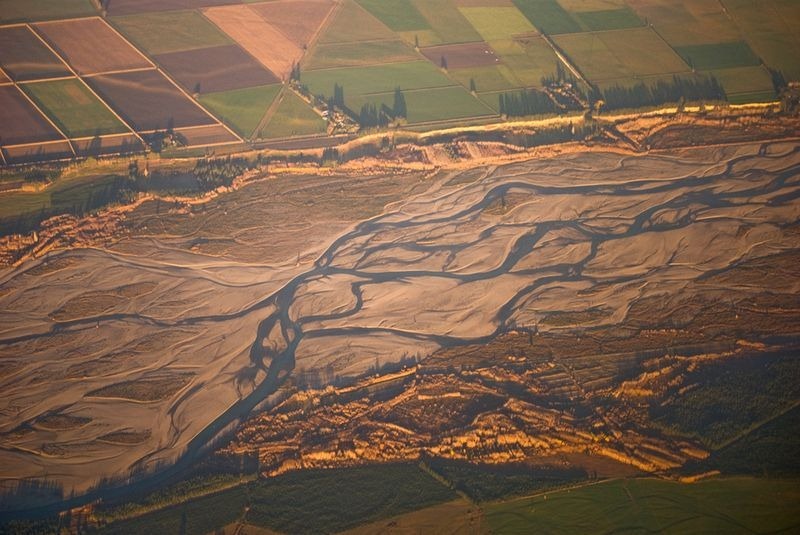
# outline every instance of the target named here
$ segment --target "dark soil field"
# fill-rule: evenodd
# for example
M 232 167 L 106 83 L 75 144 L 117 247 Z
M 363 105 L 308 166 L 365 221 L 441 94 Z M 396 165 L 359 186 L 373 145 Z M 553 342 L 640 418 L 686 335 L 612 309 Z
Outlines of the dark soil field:
M 0 90 L 0 145 L 12 145 L 61 139 L 59 134 L 39 112 L 24 96 L 15 86 L 2 86 Z
M 307 45 L 333 6 L 331 0 L 283 0 L 255 5 L 251 7 L 263 18 L 278 29 L 287 37 L 301 47 Z
M 140 151 L 144 149 L 143 145 L 136 136 L 131 134 L 127 135 L 119 135 L 98 137 L 76 141 L 72 142 L 78 156 L 95 156 L 111 154 L 125 154 Z
M 156 70 L 149 70 L 92 77 L 88 81 L 91 86 L 108 101 L 111 106 L 137 131 L 148 131 L 182 127 L 214 124 L 214 120 L 184 95 Z
M 99 18 L 92 18 L 36 24 L 36 29 L 79 74 L 91 74 L 136 68 L 151 67 L 150 62 Z
M 110 16 L 114 16 L 159 11 L 166 11 L 207 7 L 223 5 L 238 4 L 243 2 L 240 0 L 110 0 L 107 4 L 107 11 Z
M 465 43 L 424 48 L 421 51 L 428 59 L 438 65 L 440 65 L 442 56 L 446 60 L 448 68 L 464 68 L 500 64 L 500 59 L 488 44 L 484 43 Z
M 9 83 L 10 81 L 10 79 L 6 76 L 4 72 L 0 70 L 0 84 L 5 83 Z
M 191 93 L 210 93 L 276 83 L 280 80 L 235 44 L 216 47 L 176 52 L 155 56 L 156 60 L 179 82 Z
M 63 64 L 38 38 L 31 30 L 23 26 L 0 28 L 0 65 L 9 76 L 16 81 L 20 81 L 63 76 L 69 76 L 70 72 Z
M 222 125 L 214 125 L 212 126 L 207 126 L 181 129 L 176 132 L 184 139 L 186 145 L 193 146 L 205 145 L 234 142 L 239 140 L 233 135 Z

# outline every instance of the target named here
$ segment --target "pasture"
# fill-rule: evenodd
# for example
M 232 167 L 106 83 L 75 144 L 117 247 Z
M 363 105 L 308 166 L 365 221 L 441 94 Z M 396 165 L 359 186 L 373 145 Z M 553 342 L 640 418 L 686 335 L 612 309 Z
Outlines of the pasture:
M 68 69 L 38 38 L 30 29 L 24 26 L 0 27 L 0 66 L 14 81 L 22 81 L 55 77 L 71 76 Z
M 24 96 L 16 86 L 0 86 L 0 146 L 13 145 L 61 139 L 62 137 L 45 118 Z
M 376 18 L 353 0 L 344 0 L 340 8 L 334 15 L 326 29 L 319 38 L 319 43 L 323 44 L 338 43 L 347 43 L 371 40 L 387 40 L 396 39 L 398 36 Z
M 587 78 L 596 82 L 615 79 L 666 74 L 684 73 L 690 70 L 680 57 L 649 27 L 609 32 L 560 35 L 553 38 L 556 42 Z
M 112 71 L 151 67 L 152 65 L 145 57 L 122 38 L 100 18 L 85 19 L 35 24 L 35 28 L 76 72 L 82 75 L 87 75 Z
M 639 27 L 644 25 L 643 21 L 628 7 L 623 7 L 618 9 L 594 11 L 583 11 L 577 12 L 573 15 L 581 25 L 588 31 L 600 31 L 615 30 Z
M 108 5 L 108 15 L 113 16 L 162 11 L 169 11 L 235 4 L 241 3 L 241 0 L 111 0 Z
M 357 0 L 359 4 L 384 23 L 389 28 L 394 31 L 404 32 L 405 31 L 417 31 L 430 29 L 430 26 L 411 0 L 392 0 L 390 3 L 383 0 Z
M 227 45 L 197 50 L 189 50 L 164 54 L 155 56 L 157 62 L 190 93 L 205 94 L 277 83 L 279 79 L 236 45 Z
M 424 48 L 421 50 L 422 54 L 435 64 L 439 64 L 442 58 L 446 61 L 448 69 L 476 67 L 499 64 L 500 60 L 496 53 L 488 44 L 479 42 L 475 43 L 470 43 L 447 45 Z
M 769 101 L 776 98 L 771 76 L 764 66 L 754 66 L 715 70 L 710 72 L 718 79 L 724 89 L 728 100 L 734 103 Z
M 4 24 L 28 21 L 51 20 L 64 18 L 89 16 L 96 14 L 95 10 L 90 0 L 0 0 L 0 23 Z
M 419 56 L 405 43 L 399 40 L 386 40 L 384 41 L 372 41 L 349 43 L 321 44 L 315 47 L 303 65 L 306 70 L 310 70 L 343 67 L 351 67 L 417 60 Z
M 550 34 L 572 33 L 581 31 L 581 28 L 572 16 L 559 4 L 557 0 L 513 0 L 516 6 L 533 25 L 543 33 Z
M 516 35 L 535 32 L 535 29 L 516 7 L 464 7 L 460 10 L 485 41 L 508 39 Z
M 560 61 L 550 46 L 539 35 L 522 39 L 497 41 L 492 43 L 493 47 L 500 56 L 502 61 L 513 73 L 512 81 L 516 81 L 519 86 L 540 87 L 542 78 L 547 76 L 551 76 L 555 74 Z
M 99 101 L 84 84 L 76 78 L 44 82 L 29 83 L 21 86 L 24 90 L 68 137 L 84 137 L 127 132 L 128 130 L 103 103 Z
M 413 3 L 429 24 L 431 30 L 406 34 L 410 42 L 414 42 L 414 35 L 418 35 L 420 46 L 427 46 L 439 44 L 462 43 L 481 41 L 480 35 L 452 2 L 443 2 L 439 0 L 413 0 Z
M 478 92 L 508 90 L 514 88 L 521 87 L 522 84 L 518 82 L 514 72 L 505 64 L 492 65 L 477 67 L 454 69 L 450 69 L 448 75 L 466 88 L 470 88 L 470 82 L 473 81 Z
M 738 478 L 701 481 L 692 485 L 654 479 L 617 480 L 495 504 L 485 508 L 485 515 L 491 529 L 498 533 L 530 533 L 531 526 L 544 533 L 607 533 L 619 531 L 675 533 L 724 533 L 739 532 L 762 533 L 795 531 L 800 525 L 800 487 L 796 481 Z
M 628 2 L 641 18 L 652 24 L 662 37 L 673 46 L 684 46 L 722 42 L 730 42 L 740 40 L 741 36 L 734 23 L 722 9 L 722 4 L 717 0 L 629 0 Z
M 408 115 L 407 119 L 409 123 L 417 123 L 435 121 L 443 121 L 461 118 L 481 117 L 495 114 L 494 110 L 478 99 L 472 96 L 465 88 L 458 86 L 440 88 L 403 91 L 407 105 Z M 394 92 L 348 98 L 346 103 L 358 112 L 362 105 L 369 103 L 371 104 L 391 106 L 393 102 Z
M 271 104 L 282 88 L 279 83 L 270 85 L 240 89 L 217 93 L 206 94 L 200 97 L 200 102 L 243 137 L 250 137 Z
M 166 13 L 152 13 L 110 18 L 110 21 L 137 46 L 149 53 L 155 55 L 188 50 L 233 44 L 233 40 L 223 33 L 217 27 L 196 11 L 177 11 Z
M 292 91 L 285 91 L 282 99 L 278 105 L 273 115 L 262 132 L 255 133 L 258 138 L 276 138 L 320 134 L 325 134 L 327 127 L 327 122 L 321 117 L 302 99 Z
M 196 126 L 215 123 L 214 119 L 183 94 L 156 70 L 147 70 L 96 76 L 86 80 L 92 87 L 102 97 L 136 130 L 140 132 L 169 129 L 188 126 Z
M 702 70 L 722 69 L 760 65 L 760 60 L 745 41 L 684 46 L 674 48 L 682 56 L 686 63 L 695 69 Z

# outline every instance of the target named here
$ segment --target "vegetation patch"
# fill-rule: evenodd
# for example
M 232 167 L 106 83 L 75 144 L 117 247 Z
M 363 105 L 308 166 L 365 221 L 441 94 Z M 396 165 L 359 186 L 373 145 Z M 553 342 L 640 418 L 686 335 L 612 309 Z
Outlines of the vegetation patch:
M 578 21 L 589 31 L 602 31 L 632 28 L 643 26 L 642 20 L 628 7 L 618 9 L 594 11 L 582 11 L 574 14 Z
M 107 134 L 127 132 L 128 130 L 104 104 L 98 100 L 84 84 L 76 79 L 68 79 L 46 82 L 42 82 L 26 84 L 22 87 L 37 104 L 42 108 L 68 137 L 80 137 L 97 136 Z
M 403 92 L 407 109 L 407 119 L 409 123 L 416 123 L 448 120 L 467 117 L 494 115 L 494 111 L 487 105 L 473 96 L 464 87 L 457 86 L 452 87 L 407 91 Z M 355 110 L 359 110 L 366 104 L 372 104 L 378 107 L 385 106 L 392 109 L 394 92 L 349 99 L 348 103 Z
M 271 118 L 262 132 L 255 133 L 258 138 L 275 138 L 319 134 L 325 133 L 327 129 L 327 122 L 312 109 L 310 105 L 293 91 L 286 91 Z
M 393 0 L 389 3 L 384 0 L 358 0 L 359 4 L 394 31 L 409 31 L 430 29 L 428 23 L 410 0 Z
M 114 17 L 110 20 L 116 26 L 133 42 L 150 54 L 161 54 L 215 46 L 231 45 L 233 41 L 229 38 L 197 11 L 175 11 L 164 13 L 151 13 Z
M 461 12 L 484 39 L 489 42 L 502 39 L 507 39 L 520 34 L 533 33 L 535 29 L 516 7 L 462 7 Z
M 581 27 L 565 9 L 555 0 L 514 0 L 514 3 L 517 7 L 534 26 L 544 33 L 551 34 L 571 33 L 581 31 Z
M 399 40 L 386 40 L 384 41 L 374 41 L 347 43 L 323 44 L 317 45 L 304 65 L 305 69 L 309 70 L 342 67 L 350 67 L 412 61 L 419 57 L 411 50 L 407 44 Z
M 745 41 L 741 41 L 735 42 L 696 45 L 676 47 L 676 51 L 683 57 L 687 64 L 695 69 L 702 70 L 720 69 L 750 66 L 756 66 L 760 64 L 760 60 Z
M 0 24 L 12 23 L 89 16 L 96 14 L 95 10 L 90 0 L 0 0 Z
M 15 81 L 20 81 L 69 76 L 72 75 L 60 59 L 26 26 L 13 26 L 0 28 L 0 67 Z

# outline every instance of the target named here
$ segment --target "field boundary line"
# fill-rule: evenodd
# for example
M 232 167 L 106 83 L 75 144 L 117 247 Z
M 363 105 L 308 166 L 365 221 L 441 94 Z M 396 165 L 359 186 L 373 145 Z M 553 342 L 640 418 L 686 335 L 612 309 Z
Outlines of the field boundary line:
M 28 25 L 29 28 L 46 47 L 61 61 L 95 97 L 127 128 L 136 136 L 146 149 L 147 144 L 125 120 L 96 92 L 94 90 L 65 60 L 34 28 Z
M 53 82 L 74 79 L 78 77 L 74 75 L 69 75 L 67 76 L 62 76 L 54 77 L 42 78 L 31 80 L 23 80 L 13 83 L 16 83 L 20 85 L 24 85 L 40 83 L 47 82 Z
M 553 51 L 557 57 L 572 73 L 572 74 L 589 87 L 593 87 L 593 86 L 572 61 L 560 48 L 552 39 L 549 35 L 542 33 L 540 35 Z
M 142 58 L 155 68 L 156 67 L 155 63 L 138 48 L 131 42 L 120 32 L 114 27 L 103 17 L 95 16 L 94 18 L 101 20 L 103 24 L 107 27 L 123 41 L 130 47 L 138 53 Z
M 2 160 L 3 165 L 5 166 L 9 165 L 8 164 L 5 158 L 4 152 L 2 147 L 0 147 L 0 160 Z
M 267 109 L 255 129 L 249 135 L 251 139 L 257 133 L 263 131 L 273 116 L 284 97 L 287 90 L 287 84 L 283 83 L 282 82 L 280 90 Z
M 77 154 L 74 147 L 69 139 L 66 135 L 55 123 L 48 115 L 44 113 L 40 106 L 23 90 L 18 86 L 16 86 L 17 91 L 22 94 L 27 101 L 37 110 L 58 133 L 60 135 L 66 140 L 69 147 L 74 156 L 78 155 Z
M 123 133 L 113 133 L 103 134 L 95 136 L 83 136 L 73 137 L 69 139 L 76 141 L 81 141 L 97 139 L 103 139 L 119 137 L 130 136 L 134 134 L 129 132 L 125 132 Z
M 80 75 L 83 77 L 86 78 L 91 78 L 99 76 L 141 72 L 156 70 L 156 67 L 141 67 L 139 68 L 121 69 Z
M 52 145 L 60 143 L 68 142 L 70 141 L 69 137 L 64 139 L 43 141 L 38 142 L 20 143 L 11 145 L 7 144 L 2 145 L 3 148 L 12 149 L 29 147 L 38 146 L 48 145 Z

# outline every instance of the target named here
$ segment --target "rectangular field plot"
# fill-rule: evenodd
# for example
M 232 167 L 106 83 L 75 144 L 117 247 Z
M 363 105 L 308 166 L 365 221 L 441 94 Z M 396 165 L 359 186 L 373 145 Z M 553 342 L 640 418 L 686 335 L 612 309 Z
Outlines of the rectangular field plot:
M 447 87 L 442 88 L 404 91 L 408 115 L 407 119 L 409 123 L 418 123 L 439 121 L 495 115 L 495 111 L 478 99 L 474 97 L 463 87 Z M 391 107 L 393 102 L 394 93 L 387 93 L 378 95 L 371 95 L 349 99 L 347 104 L 357 111 L 366 103 L 374 104 L 378 106 L 385 105 Z
M 327 123 L 302 99 L 292 91 L 286 91 L 275 112 L 262 132 L 257 132 L 256 136 L 260 138 L 279 138 L 297 136 L 321 134 L 326 133 Z
M 397 87 L 404 89 L 413 89 L 452 86 L 453 82 L 448 78 L 436 67 L 427 61 L 410 62 L 373 66 L 310 71 L 303 74 L 303 81 L 309 88 L 313 94 L 321 94 L 332 97 L 334 84 L 340 84 L 344 89 L 345 97 L 373 93 L 379 93 L 392 91 Z
M 553 34 L 572 33 L 581 31 L 581 28 L 572 16 L 555 0 L 514 0 L 514 3 L 517 7 L 534 26 L 542 32 L 548 34 Z
M 30 83 L 21 85 L 24 90 L 68 137 L 79 137 L 128 132 L 128 130 L 103 103 L 98 100 L 85 85 L 75 78 L 55 81 Z
M 0 145 L 15 145 L 62 139 L 62 137 L 58 132 L 47 120 L 25 97 L 15 86 L 1 86 L 0 91 Z
M 16 164 L 40 162 L 73 158 L 73 153 L 68 142 L 64 141 L 49 142 L 38 144 L 8 147 L 2 147 L 3 156 L 7 164 Z
M 681 46 L 738 41 L 742 38 L 735 24 L 723 10 L 719 0 L 629 0 L 631 7 L 636 10 L 640 17 L 646 19 L 659 33 L 667 42 L 674 46 Z
M 590 80 L 594 81 L 688 72 L 689 68 L 677 54 L 650 28 L 642 28 L 609 32 L 560 35 L 553 38 L 567 55 Z
M 482 40 L 481 36 L 452 2 L 444 2 L 440 0 L 413 0 L 414 5 L 427 21 L 431 29 L 424 32 L 405 34 L 409 41 L 413 42 L 418 34 L 419 46 L 428 46 L 440 44 L 461 43 L 473 42 Z
M 276 28 L 293 42 L 300 47 L 306 46 L 317 32 L 333 6 L 332 0 L 276 0 L 251 6 L 265 21 Z
M 372 41 L 349 43 L 325 44 L 319 44 L 315 46 L 311 55 L 304 63 L 305 69 L 310 70 L 341 67 L 352 67 L 408 61 L 412 61 L 418 58 L 412 49 L 401 40 L 387 40 L 385 41 Z
M 0 66 L 13 80 L 18 81 L 56 77 L 62 77 L 71 75 L 68 69 L 29 28 L 22 26 L 0 28 Z
M 251 136 L 282 87 L 279 83 L 267 86 L 248 88 L 204 95 L 200 98 L 200 102 L 208 109 L 242 136 L 247 137 Z
M 319 38 L 319 43 L 346 43 L 373 40 L 386 40 L 395 39 L 396 35 L 377 19 L 353 0 L 344 0 L 340 7 L 332 16 L 331 20 Z
M 267 70 L 235 44 L 225 46 L 169 53 L 155 56 L 156 61 L 190 92 L 203 94 L 275 83 L 279 81 L 275 75 Z
M 493 47 L 500 56 L 502 61 L 513 73 L 513 78 L 520 86 L 538 87 L 542 85 L 542 77 L 553 76 L 557 71 L 557 66 L 560 61 L 548 43 L 540 35 L 521 39 L 497 41 L 492 43 Z
M 207 146 L 212 145 L 234 143 L 240 141 L 222 125 L 210 125 L 212 126 L 192 127 L 179 129 L 174 132 L 181 137 L 186 146 Z
M 87 79 L 88 83 L 109 103 L 126 122 L 139 132 L 212 124 L 217 122 L 172 84 L 157 71 L 149 70 L 98 76 Z
M 109 16 L 125 15 L 139 13 L 201 8 L 215 6 L 235 4 L 241 4 L 243 0 L 110 0 L 107 10 Z
M 475 88 L 477 92 L 508 90 L 520 87 L 524 85 L 519 82 L 511 69 L 507 66 L 502 64 L 488 66 L 454 69 L 449 69 L 449 75 L 455 80 L 465 87 L 469 88 L 471 83 L 475 83 Z
M 303 49 L 271 25 L 266 23 L 257 12 L 248 6 L 227 6 L 207 9 L 203 12 L 209 19 L 244 48 L 248 52 L 272 72 L 282 79 L 288 77 L 293 63 L 300 59 L 303 53 Z
M 435 64 L 439 65 L 444 57 L 448 69 L 477 67 L 500 64 L 500 59 L 492 48 L 486 43 L 478 42 L 476 43 L 470 43 L 438 46 L 425 48 L 421 50 L 424 56 Z
M 776 99 L 771 76 L 763 66 L 752 66 L 710 71 L 720 83 L 725 91 L 728 100 L 734 103 L 769 101 Z
M 134 134 L 124 134 L 122 135 L 116 135 L 97 137 L 79 140 L 73 140 L 73 145 L 77 155 L 83 157 L 108 155 L 117 154 L 129 154 L 139 152 L 145 149 L 142 143 Z
M 734 41 L 736 42 L 695 45 L 676 47 L 676 51 L 683 57 L 687 64 L 698 70 L 719 69 L 760 65 L 761 61 L 744 41 Z
M 598 31 L 622 29 L 640 27 L 644 25 L 643 21 L 628 7 L 624 7 L 619 9 L 592 11 L 583 11 L 575 13 L 574 16 L 585 29 L 589 31 Z
M 388 2 L 384 0 L 358 0 L 359 4 L 366 9 L 385 24 L 386 26 L 395 31 L 416 31 L 430 29 L 429 24 L 410 0 L 393 0 Z
M 120 70 L 152 67 L 151 63 L 139 52 L 123 39 L 100 18 L 85 19 L 35 24 L 35 28 L 71 66 L 78 73 L 84 75 Z
M 724 0 L 724 4 L 736 23 L 741 29 L 752 49 L 769 67 L 781 71 L 788 80 L 800 80 L 800 37 L 800 2 L 792 0 Z
M 233 44 L 232 40 L 204 17 L 198 11 L 178 11 L 174 12 L 153 13 L 114 17 L 111 22 L 135 44 L 146 52 L 153 55 L 217 46 Z
M 0 0 L 0 23 L 9 23 L 59 19 L 94 15 L 96 12 L 90 0 Z
M 509 39 L 516 35 L 534 33 L 536 30 L 516 7 L 463 7 L 461 12 L 482 37 L 486 41 Z

